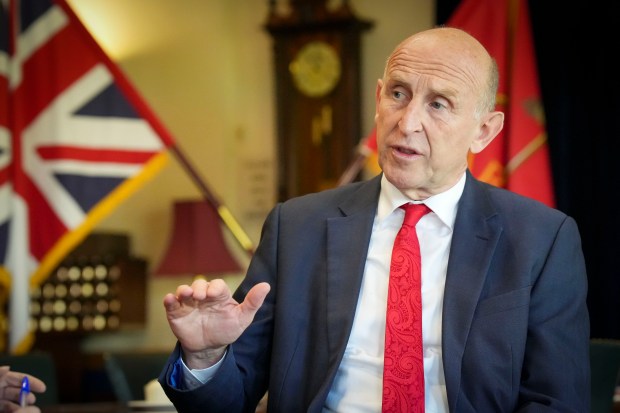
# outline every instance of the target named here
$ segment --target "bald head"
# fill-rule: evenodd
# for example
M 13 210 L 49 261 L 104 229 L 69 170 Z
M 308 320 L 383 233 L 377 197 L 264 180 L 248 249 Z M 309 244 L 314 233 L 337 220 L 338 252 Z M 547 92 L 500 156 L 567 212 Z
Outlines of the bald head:
M 457 77 L 470 86 L 471 90 L 479 95 L 478 111 L 477 115 L 494 110 L 499 80 L 499 75 L 496 63 L 479 41 L 463 30 L 447 27 L 438 27 L 417 33 L 407 38 L 398 45 L 389 57 L 385 68 L 386 72 L 406 66 L 413 55 L 425 55 L 430 68 L 435 63 L 440 62 Z M 423 71 L 426 69 L 422 66 L 416 69 Z

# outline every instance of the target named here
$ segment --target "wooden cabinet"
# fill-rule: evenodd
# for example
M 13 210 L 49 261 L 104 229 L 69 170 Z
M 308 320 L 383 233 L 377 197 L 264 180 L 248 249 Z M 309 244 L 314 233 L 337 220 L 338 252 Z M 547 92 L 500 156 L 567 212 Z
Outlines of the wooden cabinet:
M 361 44 L 363 32 L 371 28 L 373 23 L 355 16 L 346 0 L 334 8 L 328 8 L 326 0 L 299 0 L 290 2 L 287 12 L 279 12 L 273 1 L 265 28 L 272 35 L 277 104 L 278 162 L 278 199 L 282 200 L 336 186 L 338 180 L 351 160 L 361 137 Z
M 146 260 L 130 256 L 128 236 L 120 234 L 102 234 L 94 233 L 89 236 L 38 286 L 31 292 L 31 318 L 33 327 L 42 338 L 47 333 L 84 333 L 115 330 L 121 328 L 144 328 L 146 312 Z
M 146 319 L 146 301 L 147 261 L 131 255 L 129 237 L 123 234 L 92 233 L 68 255 L 46 280 L 31 294 L 31 318 L 35 331 L 34 351 L 39 350 L 51 354 L 55 364 L 58 386 L 58 398 L 60 403 L 74 403 L 113 400 L 113 394 L 103 367 L 101 354 L 86 354 L 82 352 L 81 345 L 85 338 L 95 335 L 123 330 L 144 330 Z

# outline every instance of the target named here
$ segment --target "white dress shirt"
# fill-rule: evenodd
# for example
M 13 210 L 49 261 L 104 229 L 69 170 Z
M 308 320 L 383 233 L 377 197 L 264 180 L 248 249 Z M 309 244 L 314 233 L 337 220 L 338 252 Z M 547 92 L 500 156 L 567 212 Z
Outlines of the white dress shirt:
M 393 242 L 404 219 L 404 211 L 398 207 L 405 203 L 411 202 L 383 176 L 378 208 L 374 221 L 362 283 L 352 329 L 344 356 L 325 404 L 323 412 L 337 412 L 356 413 L 381 411 L 384 342 L 389 272 Z M 457 184 L 446 192 L 427 198 L 424 202 L 432 211 L 421 218 L 416 227 L 420 245 L 422 268 L 423 339 L 425 380 L 425 412 L 430 413 L 441 413 L 448 412 L 447 398 L 442 359 L 441 334 L 442 328 L 442 311 L 445 281 L 452 234 L 458 203 L 465 185 L 465 173 Z M 221 361 L 214 366 L 201 370 L 191 370 L 184 365 L 186 383 L 190 388 L 196 386 L 191 379 L 197 379 L 203 383 L 209 380 L 219 367 Z
M 412 201 L 405 196 L 383 176 L 378 207 L 373 226 L 362 284 L 352 329 L 344 356 L 325 404 L 324 412 L 381 412 L 384 341 L 388 284 L 392 247 L 397 233 L 404 219 L 404 211 L 398 206 Z M 452 233 L 458 203 L 465 184 L 465 174 L 460 181 L 448 191 L 429 198 L 423 201 L 432 211 L 421 218 L 416 227 L 420 245 L 422 265 L 422 297 L 423 313 L 422 318 L 425 382 L 425 411 L 431 413 L 448 411 L 447 398 L 443 368 L 441 340 L 443 295 Z

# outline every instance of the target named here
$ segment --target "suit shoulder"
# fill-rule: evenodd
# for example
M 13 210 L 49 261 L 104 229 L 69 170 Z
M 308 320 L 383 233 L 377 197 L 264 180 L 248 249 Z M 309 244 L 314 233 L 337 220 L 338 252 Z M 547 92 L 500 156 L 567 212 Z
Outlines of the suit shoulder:
M 521 217 L 536 221 L 541 220 L 558 220 L 563 221 L 568 217 L 565 213 L 557 209 L 551 207 L 539 201 L 516 193 L 506 189 L 497 187 L 480 181 L 475 181 L 478 186 L 486 193 L 490 202 L 496 209 L 499 212 L 515 219 Z
M 283 210 L 294 210 L 301 213 L 316 210 L 327 210 L 331 207 L 336 207 L 344 203 L 362 191 L 373 191 L 378 193 L 380 187 L 376 178 L 368 181 L 355 182 L 340 187 L 329 189 L 292 198 L 283 202 L 281 206 Z

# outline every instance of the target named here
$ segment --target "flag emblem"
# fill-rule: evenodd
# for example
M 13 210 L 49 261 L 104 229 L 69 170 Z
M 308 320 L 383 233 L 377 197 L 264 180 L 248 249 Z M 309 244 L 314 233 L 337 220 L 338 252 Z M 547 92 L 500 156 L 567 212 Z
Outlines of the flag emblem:
M 0 299 L 9 301 L 8 317 L 4 324 L 9 334 L 8 350 L 17 353 L 29 350 L 32 339 L 29 324 L 29 289 L 41 283 L 66 255 L 86 236 L 93 226 L 163 166 L 167 160 L 166 148 L 174 141 L 119 70 L 96 43 L 64 0 L 9 0 L 0 3 L 0 251 Z

